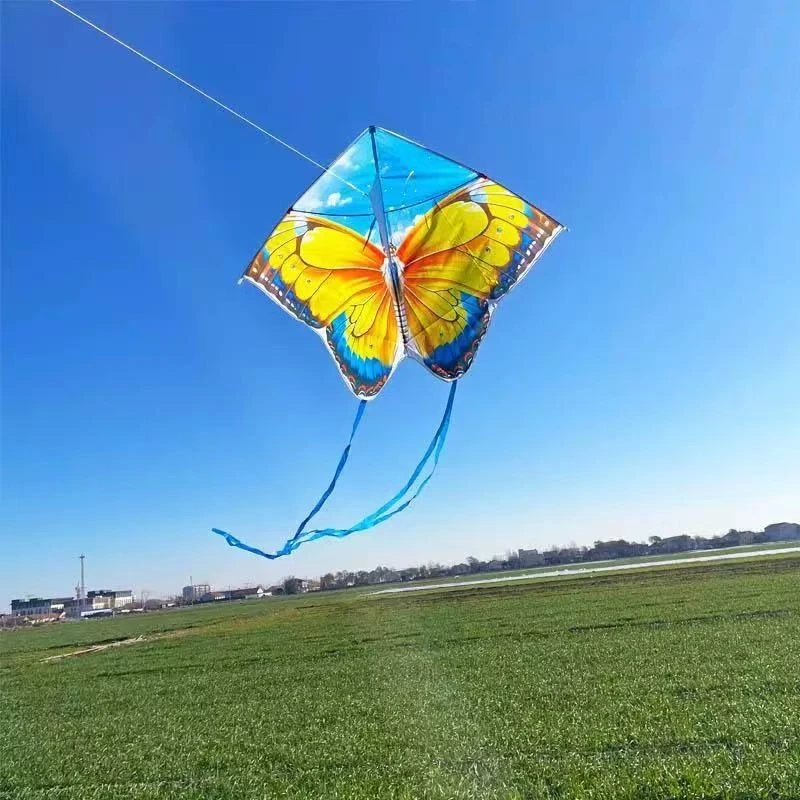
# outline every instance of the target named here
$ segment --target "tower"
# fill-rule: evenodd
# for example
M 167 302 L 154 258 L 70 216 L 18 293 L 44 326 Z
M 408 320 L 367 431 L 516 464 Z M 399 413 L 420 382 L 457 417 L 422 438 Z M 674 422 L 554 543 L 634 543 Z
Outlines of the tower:
M 81 554 L 79 557 L 80 563 L 80 580 L 79 593 L 78 600 L 84 601 L 86 597 L 85 585 L 84 572 L 84 563 L 85 555 Z

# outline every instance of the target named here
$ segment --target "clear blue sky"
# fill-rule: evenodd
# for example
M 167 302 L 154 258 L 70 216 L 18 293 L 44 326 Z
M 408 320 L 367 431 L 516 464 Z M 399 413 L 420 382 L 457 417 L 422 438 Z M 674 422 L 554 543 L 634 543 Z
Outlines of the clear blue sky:
M 800 104 L 800 7 L 772 1 L 755 12 L 751 3 L 471 3 L 79 3 L 75 8 L 322 161 L 330 161 L 369 123 L 392 128 L 483 171 L 534 201 L 570 227 L 500 309 L 473 368 L 461 386 L 449 441 L 437 475 L 415 507 L 375 532 L 311 545 L 273 564 L 230 548 L 209 530 L 217 525 L 268 548 L 278 545 L 319 494 L 337 459 L 355 407 L 321 341 L 237 277 L 280 214 L 317 175 L 315 169 L 47 3 L 7 2 L 2 5 L 2 225 L 3 471 L 0 609 L 15 595 L 70 592 L 85 550 L 89 585 L 176 592 L 190 577 L 220 586 L 342 569 L 486 556 L 522 546 L 753 528 L 800 517 Z M 423 450 L 441 414 L 448 387 L 407 361 L 369 410 L 348 470 L 320 523 L 350 524 L 399 487 Z

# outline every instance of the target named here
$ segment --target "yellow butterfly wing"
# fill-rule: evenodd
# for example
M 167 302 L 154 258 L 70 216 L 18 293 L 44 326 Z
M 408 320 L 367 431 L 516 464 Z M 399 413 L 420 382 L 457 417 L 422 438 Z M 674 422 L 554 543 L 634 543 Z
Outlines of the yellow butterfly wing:
M 563 228 L 557 221 L 500 185 L 483 176 L 442 200 L 414 224 L 395 253 L 402 269 L 403 312 L 407 351 L 435 374 L 447 380 L 458 379 L 469 369 L 497 303 L 526 273 Z
M 348 385 L 359 398 L 370 398 L 379 392 L 402 356 L 395 307 L 383 271 L 384 253 L 353 230 L 322 217 L 290 211 L 269 236 L 246 270 L 244 278 L 256 285 L 296 318 L 315 329 L 324 339 Z

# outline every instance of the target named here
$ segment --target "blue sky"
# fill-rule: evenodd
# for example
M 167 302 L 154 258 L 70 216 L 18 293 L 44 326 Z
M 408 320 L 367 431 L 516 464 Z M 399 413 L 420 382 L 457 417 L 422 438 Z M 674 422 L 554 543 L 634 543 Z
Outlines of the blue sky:
M 315 169 L 49 4 L 16 2 L 2 6 L 2 547 L 0 551 L 0 608 L 13 596 L 69 592 L 84 550 L 90 585 L 175 592 L 192 577 L 220 586 L 386 563 L 395 566 L 601 538 L 717 532 L 800 519 L 800 206 L 799 7 L 774 1 L 755 14 L 746 2 L 499 4 L 475 3 L 79 3 L 74 8 L 322 161 L 329 162 L 369 123 L 396 130 L 504 182 L 570 227 L 502 306 L 457 399 L 450 435 L 437 475 L 413 509 L 374 532 L 311 545 L 274 564 L 227 547 L 209 528 L 220 526 L 269 549 L 281 542 L 325 487 L 356 407 L 319 339 L 237 278 L 276 220 L 314 179 Z M 319 523 L 350 524 L 398 489 L 428 442 L 446 401 L 447 386 L 408 360 L 370 406 L 346 474 Z

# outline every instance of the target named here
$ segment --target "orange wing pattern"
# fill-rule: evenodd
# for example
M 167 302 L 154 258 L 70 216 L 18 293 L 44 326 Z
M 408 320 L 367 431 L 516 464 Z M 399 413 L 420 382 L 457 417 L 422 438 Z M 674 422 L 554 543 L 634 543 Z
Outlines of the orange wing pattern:
M 398 248 L 396 255 L 402 266 L 403 311 L 408 333 L 407 349 L 435 374 L 448 380 L 457 379 L 466 372 L 487 329 L 491 315 L 497 303 L 529 270 L 544 250 L 564 228 L 558 222 L 500 185 L 485 178 L 479 178 L 438 203 L 415 223 Z
M 355 394 L 362 399 L 372 397 L 382 388 L 400 358 L 398 327 L 394 305 L 383 271 L 384 253 L 351 229 L 324 218 L 292 211 L 287 214 L 270 235 L 245 272 L 245 278 L 255 284 L 299 320 L 318 330 L 324 338 L 338 365 L 341 373 Z

